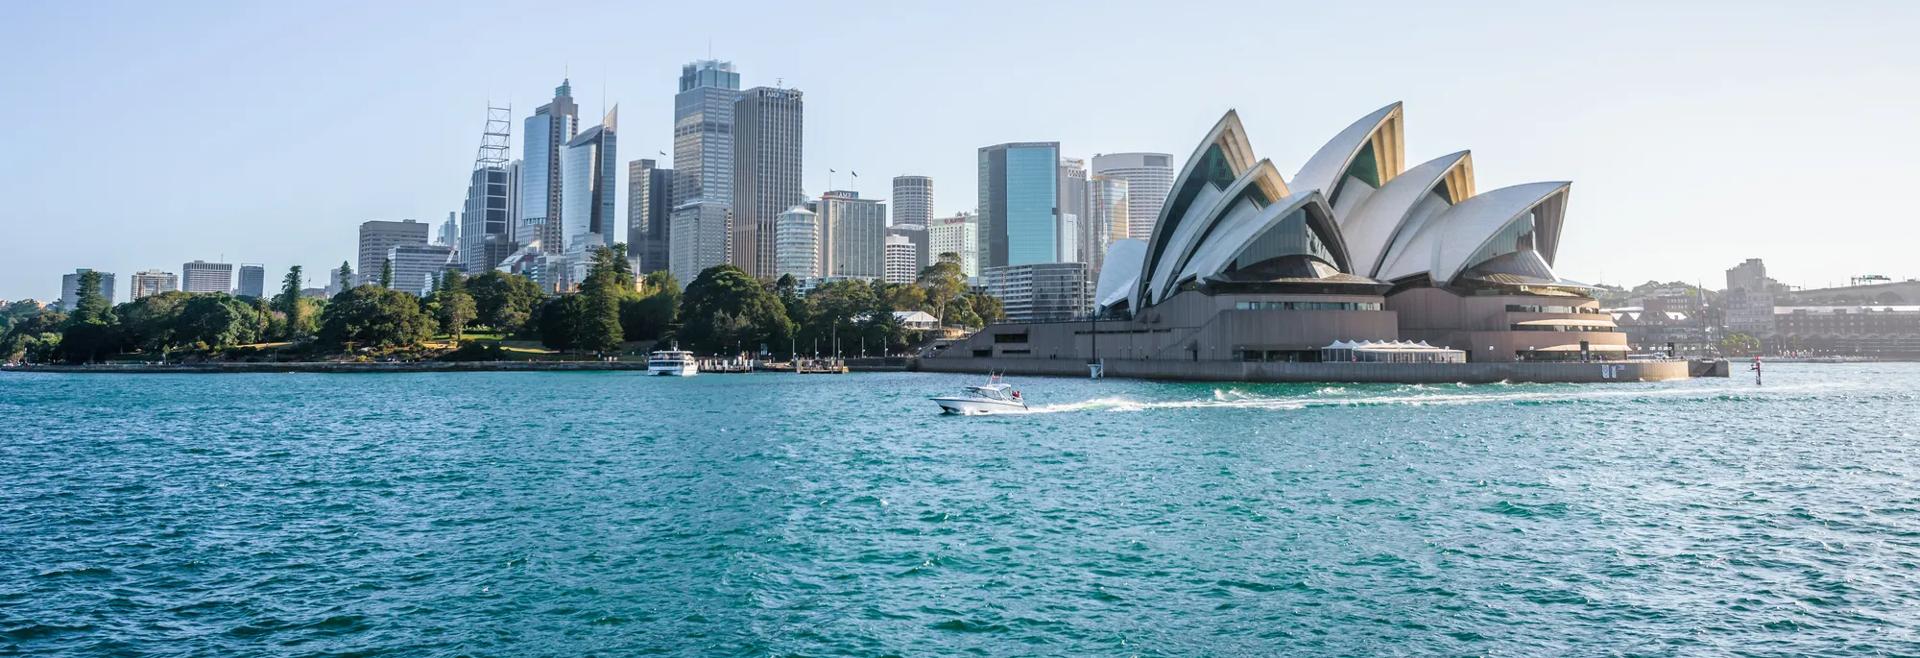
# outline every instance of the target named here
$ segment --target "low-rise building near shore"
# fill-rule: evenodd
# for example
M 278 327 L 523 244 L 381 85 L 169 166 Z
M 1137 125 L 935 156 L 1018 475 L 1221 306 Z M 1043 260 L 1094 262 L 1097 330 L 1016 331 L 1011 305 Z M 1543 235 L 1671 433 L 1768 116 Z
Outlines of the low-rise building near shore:
M 1147 240 L 1117 240 L 1108 252 L 1094 296 L 1094 317 L 996 324 L 941 352 L 941 358 L 1224 362 L 1324 362 L 1330 354 L 1358 361 L 1353 349 L 1328 351 L 1332 345 L 1391 345 L 1409 357 L 1379 363 L 1588 361 L 1625 359 L 1627 339 L 1591 295 L 1592 287 L 1561 278 L 1554 270 L 1571 183 L 1534 182 L 1477 193 L 1471 154 L 1464 150 L 1405 168 L 1402 106 L 1394 102 L 1343 128 L 1288 181 L 1271 161 L 1256 159 L 1236 112 L 1228 112 L 1202 141 L 1179 173 Z

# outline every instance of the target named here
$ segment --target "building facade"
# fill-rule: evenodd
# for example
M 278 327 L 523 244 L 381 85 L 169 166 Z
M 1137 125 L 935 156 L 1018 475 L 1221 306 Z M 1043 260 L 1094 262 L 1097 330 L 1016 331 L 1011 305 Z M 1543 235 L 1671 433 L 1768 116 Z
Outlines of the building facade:
M 1115 242 L 1131 238 L 1130 227 L 1129 184 L 1126 180 L 1096 174 L 1087 181 L 1087 200 L 1079 234 L 1083 259 L 1089 266 L 1089 281 L 1097 281 L 1107 253 Z
M 740 93 L 740 76 L 729 61 L 701 60 L 683 66 L 675 98 L 674 131 L 674 191 L 669 254 L 672 269 L 683 283 L 691 283 L 691 276 L 713 265 L 725 263 L 731 257 L 730 233 L 732 226 L 734 107 Z
M 453 261 L 454 249 L 442 245 L 420 244 L 395 245 L 387 256 L 393 263 L 393 289 L 423 296 L 435 289 L 440 278 L 449 268 L 458 264 Z
M 1773 282 L 1767 275 L 1763 261 L 1757 259 L 1750 259 L 1726 271 L 1725 322 L 1727 331 L 1745 333 L 1762 338 L 1772 335 L 1775 331 L 1775 303 Z
M 428 225 L 411 219 L 398 221 L 371 220 L 360 224 L 358 240 L 358 257 L 354 274 L 358 285 L 363 285 L 378 282 L 387 257 L 393 247 L 403 245 L 428 245 Z M 187 279 L 190 291 L 194 279 L 187 275 Z
M 886 225 L 886 205 L 876 200 L 859 198 L 858 192 L 839 190 L 825 193 L 816 205 L 822 231 L 823 259 L 822 276 L 830 277 L 877 279 L 884 276 L 884 240 Z
M 934 212 L 933 201 L 933 184 L 930 177 L 914 175 L 895 176 L 892 181 L 892 196 L 890 200 L 892 211 L 892 226 L 928 226 L 932 221 Z
M 598 247 L 611 248 L 619 238 L 616 226 L 617 124 L 618 108 L 617 104 L 604 116 L 601 124 L 583 131 L 568 143 L 562 155 L 560 233 L 559 240 L 546 242 L 547 251 L 573 251 L 575 246 L 587 249 Z
M 1083 250 L 1088 198 L 1088 175 L 1085 160 L 1077 158 L 1061 158 L 1058 176 L 1059 191 L 1057 196 L 1059 207 L 1059 237 L 1056 242 L 1057 262 L 1088 262 L 1088 256 Z
M 1065 262 L 1061 263 L 1041 263 L 990 268 L 984 272 L 983 279 L 988 293 L 1001 301 L 1009 322 L 1041 322 L 1067 320 L 1086 315 L 1089 301 L 1084 263 Z
M 145 297 L 178 290 L 179 286 L 178 276 L 169 272 L 157 270 L 146 270 L 134 274 L 132 278 L 131 291 L 131 298 L 136 300 Z
M 915 264 L 917 259 L 917 248 L 907 236 L 890 233 L 884 238 L 883 253 L 884 262 L 883 269 L 883 279 L 886 283 L 897 284 L 908 284 L 916 281 L 918 270 Z
M 1176 172 L 1169 154 L 1136 152 L 1130 153 L 1098 154 L 1091 161 L 1091 175 L 1125 181 L 1129 190 L 1128 203 L 1129 228 L 1128 238 L 1145 241 L 1149 238 L 1161 209 L 1171 191 Z
M 233 265 L 228 263 L 213 263 L 197 260 L 182 265 L 181 279 L 184 291 L 192 293 L 230 293 L 233 288 Z
M 965 276 L 971 280 L 979 277 L 979 235 L 977 217 L 972 213 L 963 212 L 956 215 L 934 219 L 928 229 L 929 257 L 931 263 L 946 254 L 954 254 Z
M 928 266 L 931 262 L 932 255 L 930 237 L 928 230 L 925 225 L 897 225 L 886 228 L 886 234 L 889 239 L 896 237 L 903 239 L 911 248 L 911 258 L 910 265 L 916 277 L 918 272 Z
M 265 273 L 264 266 L 259 264 L 241 264 L 238 270 L 238 281 L 235 293 L 237 297 L 254 298 L 263 298 L 265 294 Z
M 800 279 L 813 279 L 821 276 L 822 255 L 820 247 L 822 234 L 816 213 L 802 206 L 795 206 L 780 214 L 776 221 L 776 275 L 790 275 Z
M 1774 338 L 1768 342 L 1774 352 L 1815 356 L 1849 356 L 1897 359 L 1909 359 L 1920 355 L 1920 306 L 1899 305 L 1895 306 L 1783 306 L 1774 308 Z
M 774 276 L 777 271 L 777 221 L 781 213 L 807 200 L 802 189 L 802 170 L 804 105 L 802 92 L 796 89 L 757 87 L 741 93 L 734 107 L 733 162 L 731 262 L 751 276 L 762 278 Z
M 629 257 L 636 260 L 636 270 L 642 274 L 669 269 L 668 256 L 670 245 L 673 184 L 673 170 L 658 168 L 654 160 L 642 159 L 629 162 L 628 175 L 628 237 Z
M 60 298 L 60 307 L 68 312 L 77 308 L 80 277 L 84 274 L 93 271 L 87 268 L 78 268 L 74 273 L 62 275 L 62 290 Z M 109 305 L 114 303 L 115 276 L 111 273 L 100 272 L 100 293 L 107 301 Z
M 564 80 L 555 90 L 555 96 L 550 102 L 537 108 L 524 124 L 522 165 L 519 173 L 518 214 L 510 239 L 521 246 L 540 240 L 556 245 L 560 240 L 563 191 L 562 156 L 566 146 L 577 134 L 579 121 L 579 108 L 571 95 L 570 80 Z
M 729 230 L 731 219 L 727 204 L 696 201 L 675 208 L 670 218 L 668 269 L 684 285 L 690 284 L 699 273 L 710 267 L 727 263 L 729 252 Z
M 1057 142 L 1023 142 L 981 147 L 978 152 L 978 221 L 983 244 L 978 259 L 980 271 L 1000 266 L 1057 262 L 1059 254 L 1058 240 L 1060 217 L 1058 173 L 1059 149 Z
M 519 164 L 511 159 L 511 108 L 489 106 L 486 124 L 469 179 L 469 185 L 460 216 L 460 224 L 457 229 L 450 213 L 448 224 L 442 229 L 440 243 L 457 249 L 463 270 L 473 275 L 492 269 L 514 249 L 513 230 L 518 217 L 517 206 Z

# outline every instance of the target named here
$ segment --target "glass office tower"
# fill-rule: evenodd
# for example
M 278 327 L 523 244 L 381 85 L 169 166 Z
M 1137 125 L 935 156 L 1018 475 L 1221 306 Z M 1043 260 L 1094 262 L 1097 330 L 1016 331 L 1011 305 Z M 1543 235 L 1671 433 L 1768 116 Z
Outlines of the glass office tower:
M 979 148 L 979 219 L 983 245 L 980 256 L 980 268 L 1056 262 L 1059 252 L 1060 205 L 1058 201 L 1059 147 L 1058 142 L 1026 142 L 995 145 Z

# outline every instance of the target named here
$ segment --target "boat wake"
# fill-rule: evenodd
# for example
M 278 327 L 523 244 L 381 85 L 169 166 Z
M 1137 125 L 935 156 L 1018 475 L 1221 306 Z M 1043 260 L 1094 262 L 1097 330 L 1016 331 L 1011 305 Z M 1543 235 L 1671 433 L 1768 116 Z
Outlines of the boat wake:
M 1811 391 L 1843 388 L 1838 384 L 1812 384 L 1797 386 L 1772 386 L 1761 389 L 1748 385 L 1727 384 L 1709 387 L 1635 388 L 1515 391 L 1512 385 L 1488 385 L 1483 393 L 1468 384 L 1456 387 L 1408 386 L 1404 394 L 1378 394 L 1356 393 L 1345 387 L 1324 387 L 1306 395 L 1284 397 L 1266 396 L 1234 389 L 1215 389 L 1210 399 L 1180 400 L 1138 400 L 1120 396 L 1101 397 L 1084 401 L 1034 406 L 1014 413 L 1038 414 L 1098 411 L 1131 412 L 1177 409 L 1224 409 L 1297 410 L 1328 407 L 1413 406 L 1444 406 L 1486 404 L 1574 404 L 1591 402 L 1654 399 L 1745 399 L 1784 393 L 1804 394 Z

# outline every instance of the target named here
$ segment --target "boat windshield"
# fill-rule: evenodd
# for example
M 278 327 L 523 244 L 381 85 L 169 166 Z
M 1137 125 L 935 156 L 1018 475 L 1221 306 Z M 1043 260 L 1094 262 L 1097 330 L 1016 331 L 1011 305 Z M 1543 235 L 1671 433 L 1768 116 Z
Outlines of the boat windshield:
M 967 391 L 980 397 L 997 400 L 1010 400 L 1011 388 L 1008 384 L 993 384 L 982 386 L 972 386 L 966 387 Z

